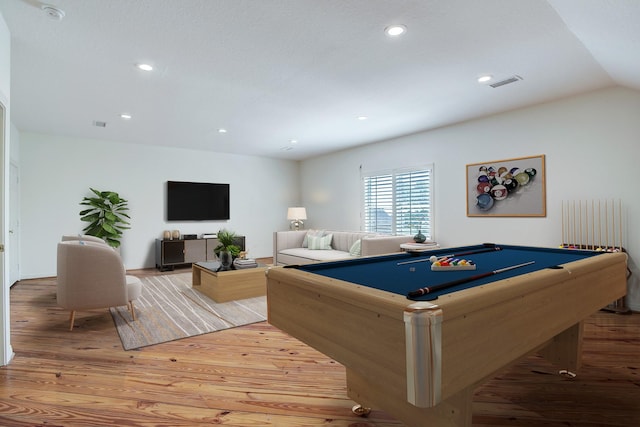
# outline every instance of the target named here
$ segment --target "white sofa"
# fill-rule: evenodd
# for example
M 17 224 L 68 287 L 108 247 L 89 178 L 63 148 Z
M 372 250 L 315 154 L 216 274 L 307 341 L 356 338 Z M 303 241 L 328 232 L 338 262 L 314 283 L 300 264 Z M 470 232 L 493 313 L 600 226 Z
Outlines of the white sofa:
M 315 262 L 328 261 L 366 256 L 378 255 L 400 251 L 400 244 L 413 241 L 411 236 L 393 236 L 364 232 L 356 232 L 321 230 L 300 230 L 296 231 L 275 231 L 273 238 L 273 261 L 275 265 L 301 265 Z M 330 241 L 329 247 L 325 245 L 323 249 L 316 249 L 309 245 L 310 239 L 304 239 L 309 232 L 314 244 L 318 243 L 318 237 L 324 238 L 323 243 Z

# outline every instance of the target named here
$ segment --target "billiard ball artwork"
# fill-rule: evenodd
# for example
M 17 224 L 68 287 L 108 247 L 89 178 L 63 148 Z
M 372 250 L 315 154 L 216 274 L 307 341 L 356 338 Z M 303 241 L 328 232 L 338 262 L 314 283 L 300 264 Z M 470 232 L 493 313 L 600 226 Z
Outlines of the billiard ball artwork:
M 483 165 L 478 168 L 476 189 L 477 193 L 476 200 L 476 207 L 482 211 L 488 211 L 493 208 L 496 202 L 500 202 L 505 200 L 517 193 L 523 188 L 529 185 L 537 173 L 537 169 L 529 167 L 524 169 L 517 166 L 511 167 L 502 166 L 496 169 L 494 166 Z

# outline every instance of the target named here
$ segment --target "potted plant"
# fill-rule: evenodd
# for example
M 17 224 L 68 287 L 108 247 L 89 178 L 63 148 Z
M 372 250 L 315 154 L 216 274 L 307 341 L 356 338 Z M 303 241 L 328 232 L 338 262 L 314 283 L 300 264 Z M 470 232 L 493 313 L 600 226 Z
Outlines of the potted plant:
M 226 251 L 231 252 L 234 257 L 238 256 L 241 250 L 239 246 L 235 244 L 237 237 L 236 233 L 225 229 L 223 229 L 218 232 L 217 237 L 219 244 L 214 250 L 216 254 L 222 251 Z
M 223 229 L 218 232 L 217 237 L 219 244 L 214 250 L 220 261 L 224 270 L 230 269 L 234 258 L 237 257 L 241 250 L 239 246 L 235 244 L 237 236 L 234 232 Z
M 111 191 L 100 191 L 90 188 L 96 197 L 84 197 L 80 205 L 89 207 L 80 212 L 81 220 L 90 223 L 83 229 L 83 233 L 101 238 L 107 242 L 112 247 L 119 248 L 123 230 L 130 229 L 129 222 L 125 219 L 131 219 L 126 212 L 128 209 L 128 201 L 120 197 L 118 193 Z

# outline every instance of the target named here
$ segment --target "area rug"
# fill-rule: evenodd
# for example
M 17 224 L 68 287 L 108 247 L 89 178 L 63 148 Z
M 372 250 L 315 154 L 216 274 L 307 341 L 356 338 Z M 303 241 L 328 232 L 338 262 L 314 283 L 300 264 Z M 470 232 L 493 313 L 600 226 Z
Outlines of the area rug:
M 217 303 L 205 295 L 192 289 L 191 281 L 192 277 L 191 272 L 175 274 L 142 277 L 143 289 L 141 297 L 134 302 L 138 320 L 133 321 L 127 307 L 111 308 L 111 312 L 124 349 L 129 350 L 198 335 L 209 333 L 266 320 L 266 300 L 264 296 L 222 303 Z

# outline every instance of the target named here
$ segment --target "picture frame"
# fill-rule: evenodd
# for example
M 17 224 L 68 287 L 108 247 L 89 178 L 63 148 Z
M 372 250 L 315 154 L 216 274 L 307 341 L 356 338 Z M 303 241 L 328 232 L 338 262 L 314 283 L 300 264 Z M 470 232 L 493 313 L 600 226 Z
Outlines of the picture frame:
M 546 209 L 545 156 L 540 155 L 482 162 L 466 165 L 467 203 L 467 217 L 546 217 Z

